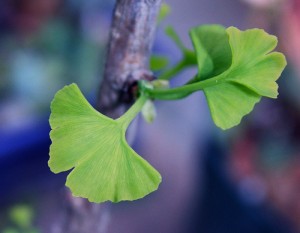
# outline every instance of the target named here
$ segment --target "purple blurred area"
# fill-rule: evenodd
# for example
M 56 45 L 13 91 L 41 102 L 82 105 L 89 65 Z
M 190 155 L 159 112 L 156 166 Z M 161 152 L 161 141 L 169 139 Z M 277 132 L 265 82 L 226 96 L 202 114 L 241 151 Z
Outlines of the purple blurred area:
M 172 12 L 159 27 L 153 50 L 155 54 L 167 54 L 172 64 L 180 59 L 180 53 L 173 43 L 164 33 L 164 26 L 172 25 L 186 44 L 191 47 L 187 31 L 192 27 L 203 24 L 221 24 L 225 26 L 235 26 L 241 29 L 257 27 L 277 36 L 279 40 L 278 50 L 287 54 L 288 65 L 279 81 L 279 98 L 275 100 L 263 99 L 249 116 L 245 117 L 239 126 L 224 132 L 214 126 L 203 93 L 197 93 L 184 100 L 172 102 L 157 102 L 158 117 L 151 126 L 139 119 L 134 148 L 161 172 L 163 181 L 158 191 L 141 200 L 107 205 L 108 210 L 102 232 L 117 233 L 192 233 L 196 232 L 215 233 L 300 233 L 300 118 L 300 0 L 193 0 L 189 1 L 167 0 Z M 50 141 L 48 120 L 50 103 L 56 91 L 65 85 L 76 82 L 93 104 L 101 79 L 114 1 L 104 0 L 1 0 L 0 7 L 0 232 L 6 233 L 23 232 L 47 232 L 52 232 L 64 206 L 65 180 L 66 174 L 55 175 L 51 173 L 47 165 Z M 193 76 L 196 71 L 192 69 L 185 71 L 174 80 L 174 86 Z

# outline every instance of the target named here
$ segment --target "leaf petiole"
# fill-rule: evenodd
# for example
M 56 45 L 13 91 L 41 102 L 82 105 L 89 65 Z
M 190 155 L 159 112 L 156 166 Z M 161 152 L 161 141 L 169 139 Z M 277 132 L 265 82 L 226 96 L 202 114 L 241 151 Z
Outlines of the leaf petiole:
M 139 113 L 142 109 L 148 98 L 146 95 L 141 95 L 136 101 L 129 109 L 128 111 L 119 118 L 116 121 L 122 124 L 126 130 L 129 125 Z
M 174 66 L 160 75 L 158 79 L 163 80 L 169 80 L 176 76 L 178 74 L 184 69 L 188 67 L 190 67 L 197 64 L 196 57 L 195 53 L 191 51 L 187 50 L 184 52 L 184 56 L 182 60 L 180 61 Z
M 175 88 L 165 89 L 161 90 L 155 89 L 149 89 L 145 88 L 145 93 L 150 97 L 155 99 L 166 100 L 172 100 L 181 99 L 191 94 L 196 91 L 202 90 L 205 88 L 219 84 L 221 81 L 221 77 L 217 76 L 216 77 L 209 79 L 201 81 L 199 81 L 195 83 L 187 84 L 183 86 Z
M 185 64 L 184 60 L 182 60 L 179 62 L 173 67 L 166 71 L 161 75 L 160 75 L 158 79 L 163 80 L 169 80 L 176 76 L 179 73 L 183 70 L 186 65 Z
M 183 53 L 184 52 L 187 50 L 182 41 L 179 37 L 178 35 L 172 26 L 168 26 L 167 28 L 166 26 L 165 32 L 173 41 Z

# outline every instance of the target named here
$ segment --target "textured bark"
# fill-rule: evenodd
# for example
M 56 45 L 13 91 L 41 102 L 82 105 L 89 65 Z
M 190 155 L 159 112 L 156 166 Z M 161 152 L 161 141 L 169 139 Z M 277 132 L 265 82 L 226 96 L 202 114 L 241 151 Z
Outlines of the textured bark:
M 97 108 L 104 114 L 113 118 L 117 118 L 125 112 L 133 100 L 133 96 L 132 89 L 137 81 L 143 79 L 152 79 L 152 74 L 148 67 L 148 60 L 153 40 L 156 24 L 156 18 L 162 0 L 117 0 L 114 12 L 108 47 L 108 52 L 103 81 L 100 88 L 97 104 Z M 52 233 L 107 233 L 110 217 L 109 204 L 99 204 L 89 203 L 86 199 L 74 198 L 68 190 L 62 211 L 59 222 L 53 226 Z
M 105 68 L 104 77 L 100 90 L 97 106 L 99 110 L 113 118 L 117 118 L 126 110 L 133 99 L 132 94 L 130 90 L 137 80 L 144 79 L 152 79 L 152 74 L 148 69 L 148 61 L 149 55 L 152 45 L 155 29 L 157 12 L 159 11 L 161 0 L 118 0 L 114 12 L 114 18 L 111 30 L 106 64 Z

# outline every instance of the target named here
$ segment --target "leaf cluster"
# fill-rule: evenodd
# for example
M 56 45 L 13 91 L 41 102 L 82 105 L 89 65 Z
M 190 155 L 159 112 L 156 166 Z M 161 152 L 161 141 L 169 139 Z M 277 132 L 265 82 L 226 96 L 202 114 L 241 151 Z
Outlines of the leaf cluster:
M 252 111 L 255 104 L 259 102 L 262 97 L 276 98 L 278 94 L 276 81 L 286 65 L 284 54 L 272 51 L 277 45 L 277 38 L 260 29 L 253 29 L 242 31 L 234 27 L 225 28 L 219 25 L 205 25 L 191 29 L 190 34 L 194 50 L 187 49 L 171 27 L 167 28 L 167 33 L 179 47 L 183 55 L 181 61 L 161 74 L 158 79 L 152 82 L 143 81 L 139 82 L 139 96 L 133 106 L 121 117 L 115 120 L 111 119 L 96 111 L 86 100 L 76 84 L 72 84 L 57 92 L 51 105 L 51 112 L 50 123 L 52 130 L 50 134 L 52 142 L 50 153 L 49 165 L 54 174 L 72 169 L 67 178 L 66 184 L 71 190 L 74 196 L 84 197 L 93 202 L 133 200 L 141 198 L 157 189 L 161 181 L 161 176 L 150 164 L 136 153 L 128 144 L 125 137 L 127 128 L 141 110 L 147 122 L 152 122 L 156 114 L 153 100 L 174 100 L 184 98 L 197 91 L 204 91 L 212 117 L 216 125 L 223 129 L 228 129 L 238 124 L 245 115 Z M 198 72 L 184 86 L 170 88 L 169 81 L 184 69 L 196 65 Z M 167 65 L 166 59 L 159 57 L 153 57 L 151 66 L 160 69 Z

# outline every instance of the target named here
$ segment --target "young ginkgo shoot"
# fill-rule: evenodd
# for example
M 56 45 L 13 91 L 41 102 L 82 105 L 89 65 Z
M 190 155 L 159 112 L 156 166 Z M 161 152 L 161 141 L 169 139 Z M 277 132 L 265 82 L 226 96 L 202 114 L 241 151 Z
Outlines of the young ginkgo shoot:
M 50 134 L 51 140 L 49 167 L 55 173 L 61 172 L 73 169 L 68 176 L 66 184 L 75 196 L 87 198 L 89 201 L 98 203 L 106 201 L 118 202 L 125 200 L 135 200 L 141 198 L 157 189 L 161 181 L 160 173 L 133 150 L 126 141 L 125 134 L 129 125 L 141 111 L 148 122 L 152 122 L 156 114 L 153 102 L 155 100 L 171 100 L 183 98 L 197 91 L 204 91 L 213 120 L 217 126 L 223 129 L 228 129 L 238 124 L 245 115 L 251 112 L 255 104 L 259 102 L 262 97 L 276 98 L 278 94 L 276 81 L 287 64 L 283 53 L 271 52 L 277 45 L 277 38 L 260 29 L 253 29 L 242 31 L 234 27 L 225 28 L 218 25 L 206 25 L 194 28 L 189 32 L 194 47 L 194 51 L 187 49 L 182 43 L 172 28 L 167 28 L 167 33 L 175 42 L 183 53 L 182 60 L 173 67 L 167 70 L 154 82 L 140 81 L 137 100 L 125 114 L 116 120 L 111 119 L 96 111 L 87 101 L 75 83 L 70 85 L 57 92 L 51 105 L 50 125 L 52 129 Z M 185 68 L 197 65 L 198 73 L 183 86 L 170 88 L 168 81 Z M 160 67 L 156 62 L 163 59 L 152 59 L 155 67 Z

